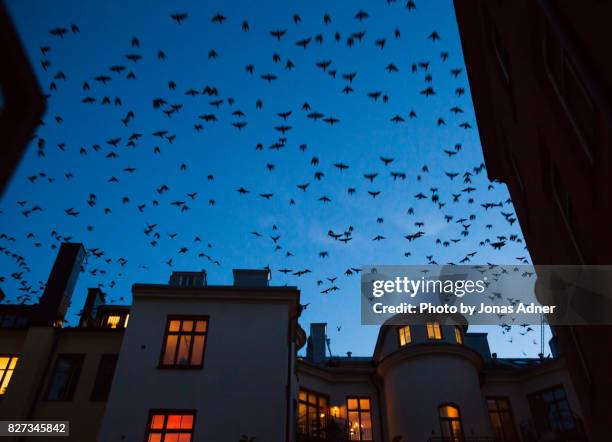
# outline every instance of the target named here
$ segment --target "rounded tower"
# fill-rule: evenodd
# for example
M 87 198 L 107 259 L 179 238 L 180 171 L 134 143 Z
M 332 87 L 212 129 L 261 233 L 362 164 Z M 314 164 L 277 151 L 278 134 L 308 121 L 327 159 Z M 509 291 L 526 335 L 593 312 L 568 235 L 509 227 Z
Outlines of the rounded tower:
M 403 441 L 422 440 L 445 437 L 449 440 L 461 440 L 465 437 L 479 437 L 492 436 L 489 420 L 484 407 L 480 386 L 480 374 L 483 364 L 481 355 L 464 345 L 464 333 L 468 329 L 464 316 L 456 315 L 411 315 L 410 324 L 406 324 L 399 315 L 390 319 L 381 327 L 374 355 L 383 396 L 387 419 L 386 426 L 390 441 L 401 435 Z

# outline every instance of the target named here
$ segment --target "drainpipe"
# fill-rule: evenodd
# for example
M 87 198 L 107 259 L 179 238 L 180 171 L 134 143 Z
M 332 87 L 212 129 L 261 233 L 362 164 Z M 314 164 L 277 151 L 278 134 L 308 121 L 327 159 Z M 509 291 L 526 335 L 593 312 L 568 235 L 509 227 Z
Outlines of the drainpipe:
M 294 335 L 293 330 L 301 313 L 301 307 L 298 307 L 298 311 L 296 315 L 292 316 L 289 321 L 288 334 L 288 346 L 287 369 L 286 401 L 286 419 L 285 438 L 285 442 L 290 442 L 291 414 L 291 408 L 292 404 L 291 400 L 292 370 L 292 362 L 293 354 L 291 344 L 292 344 Z

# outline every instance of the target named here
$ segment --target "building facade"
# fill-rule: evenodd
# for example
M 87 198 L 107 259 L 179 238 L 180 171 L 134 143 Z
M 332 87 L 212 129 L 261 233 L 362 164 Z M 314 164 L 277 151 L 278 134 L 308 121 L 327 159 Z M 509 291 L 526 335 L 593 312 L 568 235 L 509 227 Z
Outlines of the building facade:
M 78 327 L 63 326 L 64 306 L 74 284 L 73 272 L 81 266 L 81 245 L 63 245 L 52 271 L 44 294 L 37 306 L 0 305 L 0 420 L 70 421 L 70 436 L 61 440 L 110 442 L 119 441 L 179 442 L 194 441 L 284 441 L 288 442 L 343 441 L 409 442 L 414 441 L 587 441 L 589 430 L 563 358 L 503 359 L 490 352 L 486 333 L 471 333 L 445 316 L 429 316 L 417 326 L 390 320 L 381 327 L 372 356 L 330 356 L 325 323 L 312 323 L 308 338 L 298 322 L 301 311 L 298 288 L 270 286 L 268 270 L 235 270 L 233 286 L 208 286 L 204 272 L 173 272 L 168 284 L 135 284 L 132 306 L 106 305 L 102 291 L 90 288 Z
M 507 183 L 527 246 L 535 265 L 608 265 L 612 263 L 612 232 L 608 226 L 612 210 L 611 190 L 612 152 L 609 147 L 612 141 L 612 64 L 604 49 L 606 45 L 601 36 L 607 33 L 612 10 L 612 3 L 592 0 L 577 3 L 566 0 L 454 0 L 455 7 L 481 141 L 489 178 Z M 612 346 L 612 327 L 600 326 L 553 327 L 553 330 L 596 441 L 609 439 L 609 398 L 612 393 L 612 355 L 600 350 Z M 592 294 L 578 293 L 571 300 L 551 299 L 542 300 L 554 304 L 569 301 L 575 310 L 611 311 L 609 302 Z

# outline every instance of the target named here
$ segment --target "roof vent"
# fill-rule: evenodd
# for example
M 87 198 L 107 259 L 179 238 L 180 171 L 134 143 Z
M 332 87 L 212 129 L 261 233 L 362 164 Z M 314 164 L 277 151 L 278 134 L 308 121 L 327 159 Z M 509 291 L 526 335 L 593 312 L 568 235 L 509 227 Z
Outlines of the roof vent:
M 207 285 L 206 276 L 206 272 L 207 271 L 203 270 L 199 272 L 192 272 L 178 271 L 172 272 L 171 277 L 170 275 L 169 285 L 179 287 L 203 287 Z
M 245 287 L 267 287 L 271 278 L 271 274 L 269 269 L 233 269 L 234 286 Z

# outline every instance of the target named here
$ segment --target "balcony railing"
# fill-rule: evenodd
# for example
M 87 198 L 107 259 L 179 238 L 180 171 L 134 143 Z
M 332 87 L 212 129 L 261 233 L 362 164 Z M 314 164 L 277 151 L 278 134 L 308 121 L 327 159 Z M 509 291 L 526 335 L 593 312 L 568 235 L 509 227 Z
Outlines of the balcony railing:
M 344 419 L 336 417 L 331 417 L 328 413 L 327 415 L 324 427 L 316 430 L 312 430 L 309 434 L 299 432 L 300 425 L 298 419 L 298 429 L 297 442 L 319 442 L 323 441 L 330 442 L 347 442 L 351 440 L 350 437 L 348 421 Z

